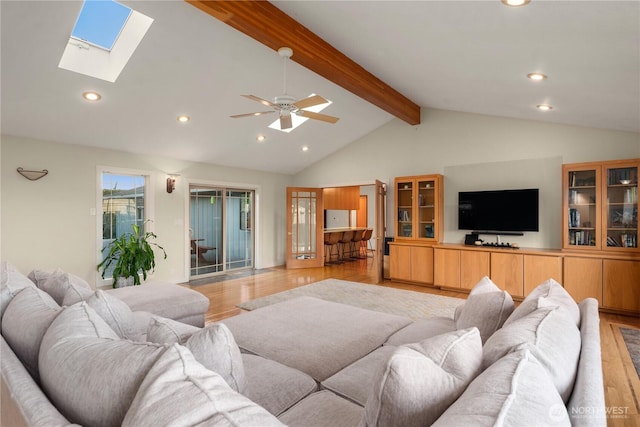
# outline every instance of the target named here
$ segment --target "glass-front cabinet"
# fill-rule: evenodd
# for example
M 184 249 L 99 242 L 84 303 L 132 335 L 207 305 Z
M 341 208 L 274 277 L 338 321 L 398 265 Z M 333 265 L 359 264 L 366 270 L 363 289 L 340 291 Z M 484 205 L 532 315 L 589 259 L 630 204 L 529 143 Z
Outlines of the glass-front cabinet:
M 567 182 L 565 186 L 568 190 L 564 200 L 568 207 L 564 211 L 567 216 L 565 223 L 568 227 L 564 237 L 566 247 L 584 247 L 594 249 L 600 246 L 600 237 L 596 227 L 599 220 L 599 193 L 597 189 L 600 178 L 600 167 L 595 165 L 588 165 L 583 168 L 570 169 L 564 173 Z
M 443 175 L 423 175 L 408 177 L 396 177 L 395 183 L 396 224 L 395 229 L 395 240 L 415 240 L 440 242 L 443 234 Z
M 638 248 L 638 164 L 621 164 L 606 168 L 603 186 L 605 190 L 605 206 L 606 228 L 603 234 L 603 238 L 608 249 L 627 248 Z
M 631 160 L 572 164 L 563 165 L 563 249 L 617 251 L 629 252 L 638 251 L 638 170 L 640 166 L 640 159 Z

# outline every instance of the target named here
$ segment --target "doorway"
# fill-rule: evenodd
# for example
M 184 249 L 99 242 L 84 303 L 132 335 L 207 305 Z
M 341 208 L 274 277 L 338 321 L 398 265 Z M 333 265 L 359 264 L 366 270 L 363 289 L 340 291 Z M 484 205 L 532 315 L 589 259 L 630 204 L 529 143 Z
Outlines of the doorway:
M 190 278 L 201 277 L 237 269 L 254 268 L 254 241 L 255 237 L 253 232 L 254 216 L 254 190 L 221 188 L 201 185 L 190 185 L 189 215 L 189 236 Z

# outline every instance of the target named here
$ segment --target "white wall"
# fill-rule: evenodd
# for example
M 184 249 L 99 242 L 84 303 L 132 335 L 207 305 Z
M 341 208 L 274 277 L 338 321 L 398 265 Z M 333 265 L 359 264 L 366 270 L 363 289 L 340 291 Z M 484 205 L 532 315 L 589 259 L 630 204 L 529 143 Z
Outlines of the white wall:
M 457 231 L 457 191 L 462 190 L 476 190 L 536 187 L 541 189 L 541 231 L 518 238 L 510 237 L 508 241 L 531 247 L 558 247 L 561 243 L 561 164 L 566 163 L 634 158 L 640 158 L 640 134 L 539 122 L 441 110 L 422 109 L 421 125 L 411 126 L 396 119 L 294 176 L 295 186 L 341 185 L 356 182 L 371 182 L 377 178 L 392 184 L 394 177 L 438 173 L 445 175 L 445 242 L 462 243 L 464 232 Z M 387 218 L 393 218 L 393 185 L 389 185 Z M 393 235 L 393 222 L 387 221 L 387 235 Z
M 57 267 L 80 276 L 93 285 L 96 280 L 97 241 L 98 235 L 97 217 L 90 214 L 90 209 L 96 208 L 98 202 L 97 181 L 97 166 L 105 166 L 146 171 L 151 174 L 151 187 L 154 194 L 154 230 L 158 237 L 157 242 L 167 250 L 168 260 L 157 260 L 155 280 L 184 281 L 187 269 L 185 253 L 189 250 L 187 239 L 188 215 L 186 211 L 189 180 L 242 184 L 257 189 L 260 220 L 256 237 L 258 241 L 256 267 L 261 268 L 284 264 L 285 250 L 285 220 L 286 186 L 292 184 L 290 175 L 267 173 L 165 158 L 144 156 L 116 151 L 27 139 L 3 135 L 0 143 L 1 175 L 0 196 L 1 201 L 0 248 L 3 260 L 8 260 L 25 273 L 35 268 L 48 269 Z M 37 181 L 29 181 L 17 173 L 17 167 L 39 170 L 47 169 L 50 174 Z M 178 173 L 177 188 L 171 195 L 165 192 L 167 173 Z

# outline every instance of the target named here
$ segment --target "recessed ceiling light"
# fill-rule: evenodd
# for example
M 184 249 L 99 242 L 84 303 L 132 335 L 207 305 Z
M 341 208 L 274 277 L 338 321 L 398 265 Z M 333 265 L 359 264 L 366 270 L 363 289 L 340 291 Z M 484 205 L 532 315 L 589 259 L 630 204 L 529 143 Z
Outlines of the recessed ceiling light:
M 190 121 L 190 116 L 186 115 L 179 115 L 177 118 L 177 120 L 181 123 L 185 123 L 189 121 Z
M 527 5 L 530 1 L 531 0 L 501 0 L 503 4 L 507 5 L 508 6 L 515 7 Z
M 87 91 L 82 94 L 83 98 L 88 101 L 98 101 L 101 99 L 101 95 L 99 93 L 92 91 Z
M 305 152 L 309 150 L 309 147 L 305 145 L 306 146 L 302 146 L 302 148 L 301 148 L 303 152 Z
M 548 104 L 540 104 L 535 107 L 541 111 L 549 111 L 553 109 L 554 108 L 550 105 Z
M 266 137 L 263 135 L 258 135 L 256 138 L 256 139 L 258 142 L 262 142 L 265 141 Z
M 547 76 L 541 73 L 530 73 L 526 76 L 530 79 L 535 81 L 539 81 L 543 80 L 547 78 Z

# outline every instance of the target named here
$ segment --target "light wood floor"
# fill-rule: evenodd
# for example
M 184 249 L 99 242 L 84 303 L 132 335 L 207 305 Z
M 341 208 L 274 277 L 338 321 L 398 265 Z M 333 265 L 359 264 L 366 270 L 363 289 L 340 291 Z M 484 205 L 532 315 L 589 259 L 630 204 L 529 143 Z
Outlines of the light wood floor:
M 235 306 L 239 303 L 312 283 L 323 279 L 332 278 L 368 283 L 375 283 L 374 264 L 371 258 L 328 267 L 296 270 L 287 270 L 283 268 L 274 268 L 267 271 L 263 270 L 254 275 L 191 287 L 210 298 L 211 304 L 206 316 L 206 323 L 217 321 L 238 314 L 242 311 Z M 608 415 L 608 425 L 616 427 L 629 426 L 640 426 L 640 382 L 624 344 L 618 328 L 625 325 L 640 329 L 640 318 L 601 313 L 600 327 L 605 394 Z M 386 280 L 379 285 L 395 288 L 455 297 L 466 298 L 466 293 L 439 290 L 434 288 L 418 286 Z

